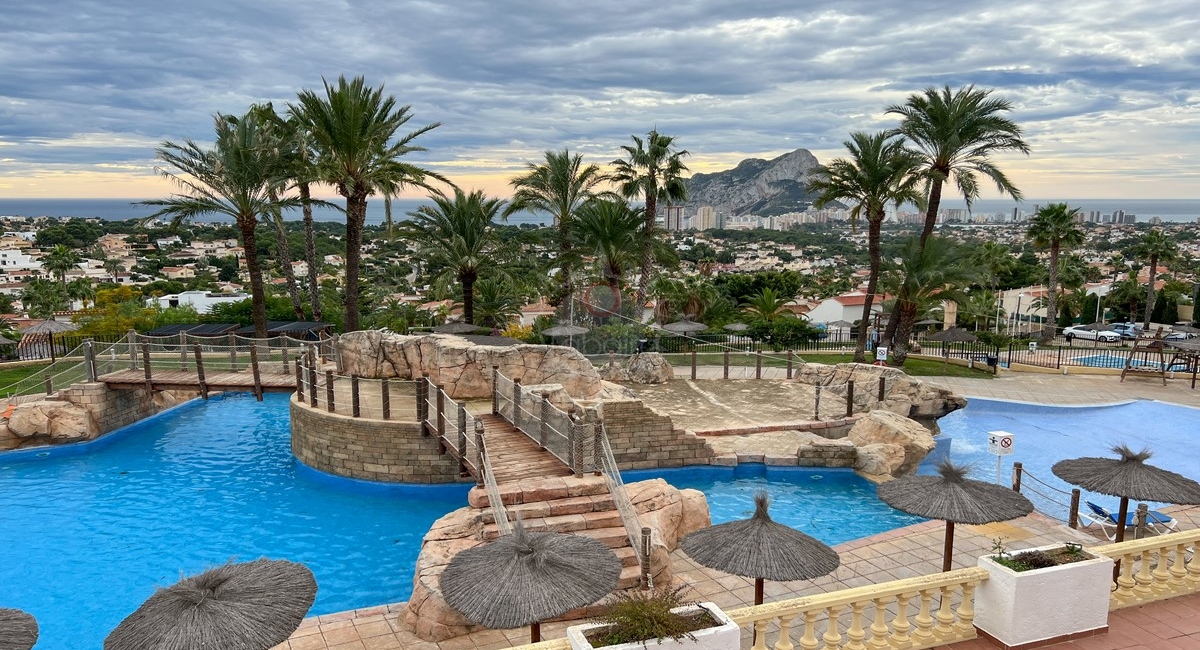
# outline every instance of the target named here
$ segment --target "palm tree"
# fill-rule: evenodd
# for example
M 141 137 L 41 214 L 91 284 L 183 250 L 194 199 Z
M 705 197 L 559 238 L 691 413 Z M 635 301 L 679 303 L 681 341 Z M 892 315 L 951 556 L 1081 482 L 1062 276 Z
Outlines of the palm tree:
M 1129 277 L 1114 283 L 1109 292 L 1105 297 L 1105 302 L 1108 307 L 1128 308 L 1128 321 L 1136 317 L 1138 304 L 1143 298 L 1145 294 L 1142 287 L 1135 277 Z
M 621 194 L 627 198 L 643 197 L 645 202 L 645 229 L 647 236 L 654 233 L 656 221 L 657 203 L 661 200 L 669 203 L 686 201 L 686 184 L 681 175 L 689 170 L 681 160 L 690 152 L 674 148 L 674 137 L 660 134 L 655 130 L 650 130 L 645 141 L 636 136 L 630 136 L 634 144 L 621 146 L 627 158 L 613 160 L 614 171 L 611 179 L 617 183 Z M 640 274 L 636 301 L 638 305 L 644 304 L 652 270 L 652 254 L 647 250 L 640 261 Z
M 473 191 L 469 195 L 456 187 L 452 198 L 438 191 L 430 194 L 434 206 L 422 206 L 408 215 L 412 218 L 397 226 L 402 235 L 408 237 L 418 246 L 420 254 L 429 269 L 441 269 L 440 274 L 433 279 L 435 284 L 445 284 L 452 278 L 460 284 L 463 298 L 464 322 L 474 325 L 474 287 L 482 272 L 494 264 L 493 256 L 500 244 L 494 230 L 494 220 L 504 206 L 504 200 L 487 198 L 482 191 Z
M 1178 247 L 1175 241 L 1167 237 L 1161 229 L 1154 228 L 1145 234 L 1140 242 L 1135 246 L 1134 251 L 1137 256 L 1149 260 L 1149 271 L 1143 327 L 1148 331 L 1155 300 L 1154 286 L 1159 262 L 1168 263 L 1177 259 L 1179 254 Z
M 597 195 L 596 188 L 608 179 L 597 164 L 584 165 L 581 154 L 572 154 L 565 148 L 560 151 L 544 151 L 545 162 L 540 164 L 528 163 L 526 173 L 511 180 L 510 184 L 515 190 L 512 200 L 504 212 L 504 219 L 519 211 L 526 210 L 549 214 L 558 228 L 560 295 L 551 298 L 550 303 L 556 305 L 563 299 L 569 299 L 572 295 L 570 259 L 571 235 L 571 223 L 579 208 Z
M 927 87 L 922 93 L 910 95 L 905 104 L 889 106 L 887 113 L 901 115 L 902 121 L 897 131 L 919 152 L 927 186 L 926 217 L 920 240 L 922 246 L 928 240 L 936 224 L 943 183 L 952 180 L 970 208 L 979 195 L 978 175 L 986 176 L 994 182 L 999 192 L 1020 201 L 1022 194 L 990 159 L 992 155 L 1009 151 L 1029 152 L 1029 146 L 1021 137 L 1021 128 L 1002 114 L 1013 110 L 1009 100 L 991 97 L 992 90 L 977 89 L 972 85 L 952 91 L 948 85 L 941 89 Z
M 997 298 L 999 294 L 999 284 L 1001 275 L 1016 268 L 1017 262 L 1007 245 L 993 241 L 985 241 L 976 250 L 972 257 L 973 263 L 979 268 L 986 272 L 986 278 L 991 288 L 992 300 L 994 309 L 995 331 L 999 333 L 999 323 L 1002 309 Z
M 678 313 L 690 320 L 699 321 L 704 318 L 707 311 L 723 299 L 720 292 L 710 281 L 703 277 L 689 276 L 679 279 L 660 276 L 651 283 L 650 292 L 656 299 L 655 315 L 657 322 L 662 323 L 674 319 Z
M 80 255 L 63 244 L 56 244 L 52 250 L 45 255 L 42 261 L 43 267 L 57 277 L 64 292 L 67 286 L 66 275 L 71 270 L 77 268 L 82 259 Z
M 813 207 L 821 208 L 834 201 L 847 201 L 852 205 L 850 215 L 852 226 L 863 216 L 868 221 L 868 247 L 870 262 L 867 290 L 862 313 L 862 324 L 869 322 L 878 285 L 881 263 L 881 225 L 886 215 L 884 210 L 888 204 L 921 203 L 922 197 L 917 187 L 919 177 L 914 173 L 920 158 L 915 153 L 905 148 L 902 139 L 886 132 L 871 134 L 855 131 L 844 145 L 850 153 L 849 159 L 839 158 L 819 168 L 808 186 L 808 191 L 819 193 Z M 867 327 L 859 327 L 853 361 L 864 362 L 867 339 Z
M 1120 254 L 1113 254 L 1106 263 L 1112 268 L 1112 281 L 1115 282 L 1121 273 L 1128 271 L 1129 267 L 1126 263 L 1124 257 Z
M 384 96 L 383 87 L 369 88 L 361 76 L 349 81 L 342 75 L 335 84 L 324 83 L 324 97 L 309 89 L 299 92 L 297 104 L 289 106 L 289 111 L 306 131 L 314 154 L 312 178 L 329 184 L 346 200 L 345 307 L 343 331 L 360 330 L 359 295 L 359 274 L 368 197 L 376 193 L 395 196 L 405 187 L 414 186 L 429 188 L 427 179 L 445 180 L 431 171 L 399 160 L 403 155 L 425 149 L 412 144 L 416 138 L 441 124 L 430 124 L 397 138 L 397 133 L 411 118 L 410 106 L 397 106 L 394 96 Z
M 896 296 L 895 312 L 900 316 L 894 342 L 894 362 L 902 367 L 908 355 L 908 346 L 912 333 L 912 324 L 921 313 L 930 310 L 935 303 L 950 300 L 962 301 L 961 290 L 977 279 L 978 271 L 970 261 L 970 250 L 946 238 L 930 237 L 922 247 L 919 238 L 906 239 L 900 250 L 896 269 L 891 279 L 892 289 Z
M 116 258 L 107 258 L 103 264 L 104 269 L 110 276 L 113 283 L 117 283 L 119 274 L 125 271 L 124 265 L 123 265 L 121 260 Z
M 493 278 L 486 278 L 478 281 L 475 286 L 475 294 L 474 309 L 480 325 L 484 327 L 503 329 L 514 320 L 519 319 L 523 302 L 519 296 L 517 291 L 508 280 Z
M 619 305 L 625 275 L 643 259 L 644 218 L 643 209 L 630 207 L 626 202 L 613 200 L 597 200 L 584 204 L 577 213 L 572 231 L 573 243 L 569 252 L 573 263 L 581 262 L 584 255 L 593 259 L 600 279 L 609 287 L 615 303 L 609 311 L 614 312 Z
M 238 227 L 251 285 L 252 309 L 256 337 L 266 337 L 265 293 L 257 246 L 256 228 L 260 220 L 280 210 L 301 205 L 299 198 L 279 197 L 279 190 L 287 175 L 285 162 L 279 151 L 271 146 L 270 128 L 254 115 L 249 113 L 235 121 L 218 114 L 215 120 L 216 139 L 212 149 L 203 148 L 188 139 L 181 144 L 166 141 L 157 150 L 157 158 L 168 167 L 158 169 L 159 173 L 176 185 L 180 192 L 167 199 L 142 201 L 142 204 L 161 207 L 147 220 L 169 215 L 176 225 L 203 214 L 219 214 L 232 217 Z
M 66 298 L 61 286 L 50 280 L 38 278 L 28 282 L 21 292 L 21 303 L 28 317 L 38 319 L 44 319 L 51 318 L 55 312 L 66 310 Z
M 66 287 L 66 296 L 68 301 L 77 300 L 81 302 L 83 309 L 87 309 L 89 305 L 95 298 L 95 288 L 91 279 L 86 277 L 81 277 L 73 280 L 68 283 Z
M 1043 342 L 1049 342 L 1055 337 L 1057 318 L 1057 301 L 1059 269 L 1059 255 L 1062 250 L 1081 246 L 1085 239 L 1084 234 L 1076 219 L 1080 208 L 1071 208 L 1065 203 L 1052 203 L 1039 209 L 1028 226 L 1027 234 L 1037 248 L 1049 248 L 1050 253 L 1048 267 L 1049 271 L 1047 309 L 1047 317 L 1041 338 Z
M 779 295 L 771 287 L 764 287 L 758 294 L 751 296 L 741 307 L 743 312 L 751 315 L 754 319 L 769 322 L 784 318 L 793 317 L 794 313 L 784 307 L 791 298 L 789 296 Z

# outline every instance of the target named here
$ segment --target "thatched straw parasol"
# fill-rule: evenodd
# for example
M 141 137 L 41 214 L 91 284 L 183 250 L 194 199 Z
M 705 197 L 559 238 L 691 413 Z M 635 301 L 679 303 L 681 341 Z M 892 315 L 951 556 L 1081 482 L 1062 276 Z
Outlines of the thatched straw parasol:
M 843 328 L 848 328 L 853 327 L 853 323 L 848 321 L 842 320 L 836 320 L 826 324 L 830 327 Z
M 20 341 L 15 341 L 2 336 L 0 336 L 0 346 L 9 345 L 18 345 Z
M 1200 483 L 1176 473 L 1149 465 L 1144 462 L 1153 455 L 1147 447 L 1136 453 L 1124 444 L 1111 448 L 1120 458 L 1098 458 L 1088 457 L 1061 461 L 1052 466 L 1052 472 L 1061 479 L 1089 491 L 1121 498 L 1115 542 L 1123 541 L 1129 501 L 1133 499 L 1187 505 L 1200 505 Z
M 944 520 L 946 524 L 943 571 L 949 571 L 952 565 L 954 529 L 956 523 L 976 525 L 1010 520 L 1027 515 L 1035 508 L 1026 497 L 1009 488 L 966 478 L 969 468 L 946 460 L 938 463 L 936 476 L 914 475 L 883 483 L 877 487 L 878 497 L 892 507 L 907 513 L 927 518 Z
M 925 326 L 941 324 L 943 321 L 936 319 L 925 319 L 914 322 L 914 325 L 919 326 Z
M 33 616 L 18 609 L 0 608 L 0 650 L 31 650 L 38 638 L 38 626 Z
M 831 547 L 797 530 L 773 521 L 768 513 L 769 497 L 764 490 L 755 495 L 755 513 L 751 518 L 721 524 L 693 532 L 682 540 L 681 547 L 686 554 L 701 565 L 731 574 L 755 579 L 755 605 L 763 603 L 763 579 L 778 581 L 810 580 L 833 572 L 840 564 L 840 557 Z
M 674 333 L 683 334 L 697 332 L 707 330 L 708 326 L 702 323 L 697 323 L 687 318 L 682 320 L 664 325 L 663 329 Z
M 487 544 L 470 548 L 455 555 L 440 577 L 441 592 L 446 603 L 472 621 L 494 629 L 508 629 L 531 625 L 531 642 L 540 642 L 540 622 L 596 602 L 612 591 L 617 585 L 622 570 L 620 560 L 602 542 L 586 536 L 543 532 L 527 532 L 518 520 L 512 533 Z
M 931 334 L 924 340 L 948 343 L 959 342 L 977 342 L 978 338 L 968 331 L 955 327 L 951 328 Z
M 55 320 L 48 320 L 25 329 L 22 333 L 29 334 L 53 334 L 79 330 L 79 325 L 74 323 L 54 321 Z
M 735 332 L 740 332 L 745 331 L 749 329 L 749 325 L 739 322 L 730 323 L 723 326 L 724 330 Z
M 552 337 L 569 337 L 577 335 L 581 335 L 586 333 L 590 330 L 585 327 L 574 325 L 560 325 L 543 330 L 541 334 Z
M 481 329 L 486 329 L 468 323 L 460 322 L 451 322 L 431 328 L 434 333 L 447 334 L 463 334 L 472 333 Z
M 317 586 L 311 571 L 301 564 L 280 560 L 259 559 L 248 563 L 226 564 L 159 590 L 109 634 L 104 643 L 104 650 L 192 650 L 199 648 L 267 650 L 287 640 L 298 627 L 314 601 Z

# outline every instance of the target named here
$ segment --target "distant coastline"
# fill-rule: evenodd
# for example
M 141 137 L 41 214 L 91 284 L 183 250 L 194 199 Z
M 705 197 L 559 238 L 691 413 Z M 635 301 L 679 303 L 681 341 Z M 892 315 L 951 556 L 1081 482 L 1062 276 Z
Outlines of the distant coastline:
M 12 199 L 0 198 L 0 216 L 40 216 L 97 218 L 108 220 L 121 220 L 146 217 L 154 212 L 153 208 L 134 204 L 130 199 Z M 1200 217 L 1200 199 L 1066 199 L 1070 206 L 1079 208 L 1086 213 L 1094 210 L 1107 215 L 1118 209 L 1137 216 L 1137 223 L 1145 223 L 1150 217 L 1158 217 L 1167 222 L 1196 222 Z M 1023 212 L 1032 212 L 1036 206 L 1060 201 L 1064 199 L 1028 199 L 1020 203 L 1009 200 L 985 199 L 976 202 L 971 210 L 975 214 L 989 215 L 998 213 L 1009 214 L 1015 206 Z M 404 199 L 393 202 L 393 215 L 396 220 L 405 219 L 408 212 L 430 203 L 421 199 Z M 551 220 L 543 215 L 525 212 L 514 215 L 507 221 L 512 224 L 548 224 Z M 376 199 L 368 204 L 367 225 L 381 225 L 384 221 L 383 201 Z M 332 209 L 317 209 L 313 217 L 320 221 L 342 221 L 342 214 Z M 942 209 L 966 209 L 962 200 L 946 199 L 941 204 Z M 297 220 L 301 218 L 299 210 L 286 215 L 287 220 Z M 229 221 L 206 216 L 199 221 Z

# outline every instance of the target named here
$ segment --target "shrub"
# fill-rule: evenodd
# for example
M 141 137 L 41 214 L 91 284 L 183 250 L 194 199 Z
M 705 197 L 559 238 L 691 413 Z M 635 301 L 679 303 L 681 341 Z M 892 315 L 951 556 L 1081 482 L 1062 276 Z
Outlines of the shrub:
M 672 609 L 694 604 L 685 597 L 686 584 L 673 587 L 661 587 L 650 590 L 637 590 L 617 592 L 597 620 L 607 626 L 588 633 L 588 637 L 594 646 L 605 646 L 670 638 L 678 641 L 685 637 L 694 639 L 693 632 L 717 625 L 717 621 L 706 611 L 687 615 L 672 613 Z

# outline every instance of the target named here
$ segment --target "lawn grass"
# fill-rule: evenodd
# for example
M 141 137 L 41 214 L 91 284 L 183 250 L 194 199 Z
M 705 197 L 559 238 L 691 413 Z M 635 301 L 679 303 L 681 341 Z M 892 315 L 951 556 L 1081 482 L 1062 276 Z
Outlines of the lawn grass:
M 51 364 L 47 363 L 34 365 L 14 367 L 8 367 L 0 366 L 0 389 L 22 380 L 32 375 L 44 372 L 42 371 Z
M 908 374 L 914 376 L 940 376 L 982 378 L 992 378 L 990 370 L 969 368 L 930 360 L 908 358 L 902 370 Z M 803 361 L 827 364 L 847 363 L 853 361 L 853 354 L 805 353 L 795 353 L 796 365 Z M 751 353 L 731 352 L 729 362 L 731 368 L 754 367 L 756 363 L 756 356 Z M 763 367 L 787 367 L 786 352 L 771 352 L 763 351 L 762 362 Z M 710 353 L 697 354 L 697 366 L 721 366 L 724 362 L 722 354 Z M 673 366 L 686 366 L 690 364 L 690 354 L 686 353 L 663 354 Z

